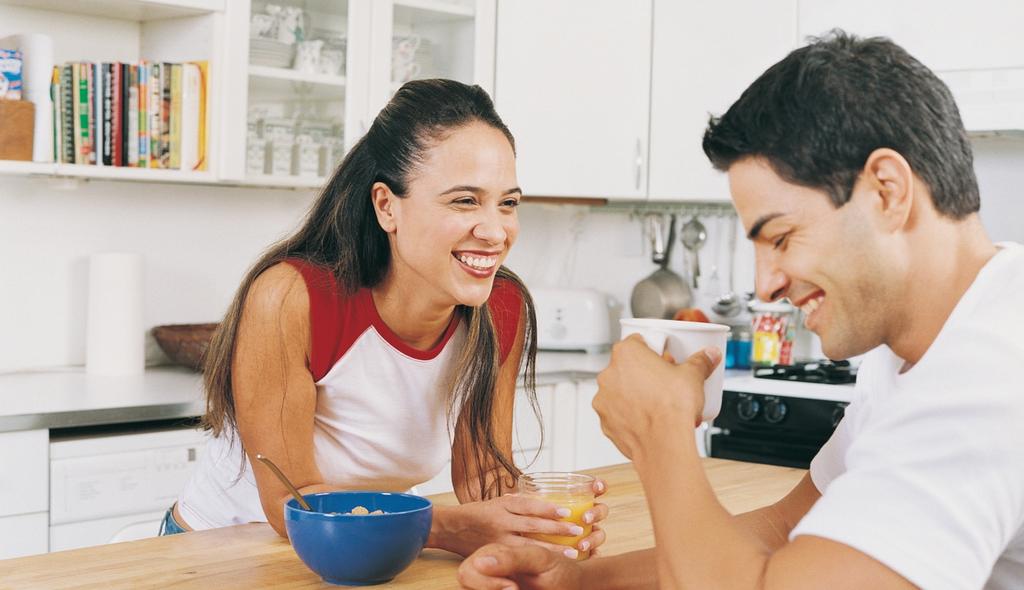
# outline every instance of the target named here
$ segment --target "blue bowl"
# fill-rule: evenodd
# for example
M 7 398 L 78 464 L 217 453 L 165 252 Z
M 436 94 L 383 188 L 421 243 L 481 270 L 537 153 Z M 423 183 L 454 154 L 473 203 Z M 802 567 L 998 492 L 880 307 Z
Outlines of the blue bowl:
M 292 545 L 301 560 L 325 581 L 334 584 L 362 586 L 387 582 L 404 570 L 416 559 L 427 541 L 432 522 L 432 503 L 424 497 L 399 493 L 344 491 L 303 495 L 313 511 L 302 510 L 294 498 L 285 504 L 285 524 Z M 355 506 L 362 506 L 370 511 L 381 510 L 386 514 L 372 515 L 347 515 Z

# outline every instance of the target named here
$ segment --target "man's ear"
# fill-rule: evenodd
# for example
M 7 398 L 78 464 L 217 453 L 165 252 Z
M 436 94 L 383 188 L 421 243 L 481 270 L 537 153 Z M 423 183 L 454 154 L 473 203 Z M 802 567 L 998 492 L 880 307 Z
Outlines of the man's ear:
M 868 156 L 862 174 L 861 179 L 867 182 L 867 187 L 872 193 L 873 207 L 879 214 L 883 227 L 894 231 L 904 227 L 910 217 L 918 187 L 915 176 L 909 164 L 901 154 L 891 148 L 880 148 L 875 150 Z
M 397 227 L 395 206 L 399 199 L 391 190 L 387 185 L 381 182 L 375 182 L 371 188 L 371 198 L 378 222 L 383 230 L 388 233 L 392 233 L 396 231 Z

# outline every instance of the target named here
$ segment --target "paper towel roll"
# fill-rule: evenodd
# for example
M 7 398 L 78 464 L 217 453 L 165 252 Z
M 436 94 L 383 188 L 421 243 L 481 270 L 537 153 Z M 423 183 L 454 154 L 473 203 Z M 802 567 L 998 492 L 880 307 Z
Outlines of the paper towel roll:
M 23 99 L 35 103 L 33 161 L 50 162 L 54 161 L 53 136 L 53 107 L 50 92 L 54 62 L 54 48 L 52 38 L 47 35 L 35 33 L 10 35 L 0 40 L 0 46 L 21 51 L 23 63 Z
M 105 253 L 91 256 L 89 263 L 89 279 L 87 317 L 86 373 L 98 375 L 129 375 L 142 373 L 145 365 L 145 336 L 143 324 L 143 261 L 141 255 L 126 253 Z

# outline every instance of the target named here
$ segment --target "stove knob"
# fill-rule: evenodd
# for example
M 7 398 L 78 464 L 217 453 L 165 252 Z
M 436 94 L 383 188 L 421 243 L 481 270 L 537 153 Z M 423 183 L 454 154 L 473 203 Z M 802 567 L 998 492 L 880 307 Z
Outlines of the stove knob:
M 835 408 L 832 413 L 831 422 L 833 428 L 837 427 L 840 422 L 843 418 L 845 414 L 845 406 L 841 405 Z
M 778 399 L 771 399 L 765 402 L 764 416 L 766 421 L 773 424 L 782 422 L 786 417 L 788 410 L 787 405 L 782 401 Z
M 744 421 L 749 421 L 754 419 L 760 411 L 760 401 L 749 395 L 741 395 L 736 406 L 736 411 L 739 418 Z

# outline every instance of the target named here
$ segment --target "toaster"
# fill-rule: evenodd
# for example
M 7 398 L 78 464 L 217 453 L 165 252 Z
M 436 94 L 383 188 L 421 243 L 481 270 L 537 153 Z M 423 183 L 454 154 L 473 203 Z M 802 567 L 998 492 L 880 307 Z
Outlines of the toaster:
M 536 330 L 539 350 L 605 352 L 616 338 L 615 332 L 618 327 L 618 313 L 609 296 L 594 289 L 572 288 L 531 288 L 530 292 L 535 306 L 537 321 Z

